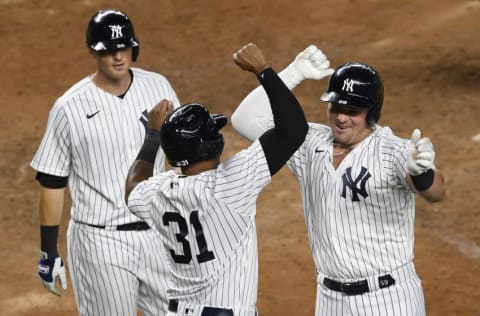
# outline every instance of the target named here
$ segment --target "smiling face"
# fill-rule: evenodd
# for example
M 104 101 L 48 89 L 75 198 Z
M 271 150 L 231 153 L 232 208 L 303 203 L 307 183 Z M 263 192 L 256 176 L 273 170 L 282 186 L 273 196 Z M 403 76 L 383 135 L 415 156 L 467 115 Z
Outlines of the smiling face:
M 369 110 L 366 108 L 353 107 L 349 105 L 345 105 L 334 103 L 329 103 L 327 113 L 328 121 L 331 128 L 336 143 L 346 146 L 354 146 L 366 138 L 371 133 L 372 129 L 367 123 L 366 119 Z
M 97 64 L 97 71 L 95 75 L 97 79 L 103 82 L 117 83 L 126 80 L 130 80 L 129 70 L 131 66 L 132 62 L 132 48 L 131 47 L 123 49 L 117 50 L 111 52 L 93 52 L 93 55 L 96 60 Z

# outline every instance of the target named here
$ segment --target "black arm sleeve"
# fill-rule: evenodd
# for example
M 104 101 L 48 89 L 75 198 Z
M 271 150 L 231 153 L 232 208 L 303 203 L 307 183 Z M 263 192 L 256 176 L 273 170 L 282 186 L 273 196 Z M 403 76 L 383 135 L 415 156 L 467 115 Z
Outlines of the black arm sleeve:
M 261 136 L 259 140 L 265 153 L 271 176 L 278 172 L 303 142 L 308 130 L 308 125 L 303 111 L 294 95 L 270 67 L 258 75 L 259 80 L 263 86 L 269 99 L 274 119 L 275 127 L 267 131 Z
M 36 176 L 36 180 L 44 187 L 52 189 L 58 189 L 67 187 L 68 177 L 63 177 L 46 174 L 41 172 L 37 172 Z

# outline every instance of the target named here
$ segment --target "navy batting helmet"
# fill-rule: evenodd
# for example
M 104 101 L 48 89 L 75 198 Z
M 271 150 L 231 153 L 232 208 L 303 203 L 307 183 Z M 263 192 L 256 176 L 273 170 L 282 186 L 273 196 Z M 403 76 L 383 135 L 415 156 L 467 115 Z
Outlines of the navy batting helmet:
M 196 162 L 218 158 L 223 151 L 224 143 L 223 137 L 218 131 L 225 126 L 228 120 L 226 116 L 222 115 L 211 115 L 205 106 L 197 103 L 190 103 L 178 108 L 168 115 L 163 124 L 161 130 L 161 144 L 168 161 L 172 166 L 179 167 L 184 167 Z
M 367 122 L 371 127 L 379 120 L 383 101 L 383 84 L 378 72 L 369 65 L 357 62 L 351 62 L 340 66 L 335 71 L 330 78 L 328 89 L 321 97 L 322 101 L 349 105 L 354 107 L 367 108 L 369 109 L 367 116 Z
M 111 52 L 129 47 L 132 47 L 132 60 L 136 62 L 139 52 L 139 42 L 135 35 L 133 24 L 127 15 L 119 10 L 111 9 L 98 11 L 89 21 L 86 32 L 86 38 L 87 46 L 94 51 L 99 52 L 103 51 L 107 52 Z

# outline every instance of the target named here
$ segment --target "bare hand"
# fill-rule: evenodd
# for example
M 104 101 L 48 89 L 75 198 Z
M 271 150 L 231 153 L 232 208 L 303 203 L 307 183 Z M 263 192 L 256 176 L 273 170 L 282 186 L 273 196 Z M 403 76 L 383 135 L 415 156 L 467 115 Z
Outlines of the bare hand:
M 247 71 L 253 72 L 257 75 L 267 68 L 268 66 L 264 56 L 261 50 L 256 46 L 252 43 L 249 43 L 233 54 L 234 62 L 241 68 Z
M 160 130 L 163 123 L 167 115 L 173 111 L 173 102 L 168 100 L 163 99 L 151 109 L 148 115 L 148 127 L 149 129 L 153 129 Z

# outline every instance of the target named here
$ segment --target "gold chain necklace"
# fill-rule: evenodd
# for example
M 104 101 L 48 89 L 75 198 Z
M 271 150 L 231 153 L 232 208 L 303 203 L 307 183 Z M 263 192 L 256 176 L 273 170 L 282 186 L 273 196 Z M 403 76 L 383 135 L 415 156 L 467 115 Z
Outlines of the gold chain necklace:
M 339 153 L 333 153 L 332 157 L 333 155 L 333 157 L 340 156 L 346 153 L 346 151 L 343 151 Z

